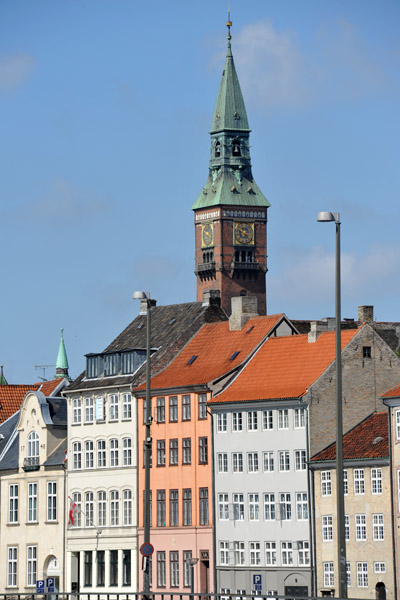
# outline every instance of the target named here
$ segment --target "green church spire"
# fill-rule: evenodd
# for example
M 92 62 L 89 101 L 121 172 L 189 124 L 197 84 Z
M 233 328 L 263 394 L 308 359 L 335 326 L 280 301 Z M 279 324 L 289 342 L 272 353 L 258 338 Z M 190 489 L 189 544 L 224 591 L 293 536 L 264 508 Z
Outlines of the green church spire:
M 3 365 L 0 365 L 0 385 L 8 385 L 8 383 L 3 373 Z
M 243 98 L 232 54 L 230 28 L 232 24 L 228 16 L 228 41 L 226 58 L 214 112 L 210 134 L 211 138 L 211 148 L 208 179 L 200 195 L 192 206 L 192 210 L 221 205 L 263 207 L 270 207 L 269 203 L 258 187 L 252 176 L 249 139 L 250 130 Z
M 55 378 L 59 378 L 64 377 L 70 380 L 69 373 L 69 368 L 67 356 L 65 346 L 63 333 L 63 329 L 61 329 L 61 336 L 59 348 L 56 365 L 56 373 Z

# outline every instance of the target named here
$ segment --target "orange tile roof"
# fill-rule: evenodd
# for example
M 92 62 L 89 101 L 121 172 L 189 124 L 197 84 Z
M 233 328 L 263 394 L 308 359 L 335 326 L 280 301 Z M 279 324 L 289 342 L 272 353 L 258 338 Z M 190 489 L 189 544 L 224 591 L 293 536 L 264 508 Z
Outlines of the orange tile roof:
M 389 457 L 388 413 L 384 411 L 371 414 L 343 436 L 343 459 L 361 459 L 366 458 L 371 459 L 376 458 Z M 336 460 L 336 446 L 335 442 L 310 459 L 313 461 Z
M 57 388 L 63 380 L 63 378 L 60 378 L 49 381 L 44 381 L 40 386 L 40 390 L 44 395 L 46 397 L 50 397 L 52 394 Z
M 205 324 L 167 368 L 151 379 L 151 389 L 160 389 L 208 383 L 221 376 L 240 364 L 281 319 L 283 314 L 250 318 L 241 331 L 230 331 L 228 321 Z M 187 363 L 194 356 L 198 356 L 191 364 Z M 136 389 L 140 390 L 145 389 L 145 383 Z M 238 352 L 237 356 L 231 360 L 234 352 Z
M 298 398 L 303 396 L 307 391 L 309 387 L 327 368 L 335 358 L 335 331 L 323 333 L 314 343 L 308 343 L 308 335 L 299 335 L 279 337 L 272 337 L 267 340 L 232 383 L 220 394 L 211 399 L 210 403 L 232 402 L 271 399 Z M 341 332 L 341 345 L 343 349 L 359 330 L 347 330 Z
M 35 384 L 25 385 L 6 385 L 0 386 L 0 423 L 4 422 L 7 419 L 19 410 L 21 406 L 24 397 L 28 391 L 38 390 L 41 384 L 39 382 Z
M 385 392 L 381 397 L 385 398 L 392 397 L 400 397 L 400 385 L 397 385 Z

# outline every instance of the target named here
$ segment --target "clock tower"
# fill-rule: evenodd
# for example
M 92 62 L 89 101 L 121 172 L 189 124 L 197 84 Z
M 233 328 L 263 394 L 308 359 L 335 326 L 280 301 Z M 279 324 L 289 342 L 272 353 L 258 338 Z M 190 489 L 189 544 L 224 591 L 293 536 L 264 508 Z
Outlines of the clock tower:
M 252 176 L 249 139 L 250 131 L 245 107 L 232 55 L 230 28 L 232 24 L 228 19 L 228 42 L 226 59 L 214 112 L 211 129 L 211 146 L 208 179 L 193 206 L 195 227 L 195 272 L 197 279 L 197 300 L 202 301 L 204 292 L 210 290 L 220 290 L 222 307 L 229 316 L 231 312 L 231 298 L 235 296 L 257 296 L 258 314 L 266 314 L 266 274 L 267 270 L 266 251 L 267 245 L 266 232 L 268 201 L 259 189 Z

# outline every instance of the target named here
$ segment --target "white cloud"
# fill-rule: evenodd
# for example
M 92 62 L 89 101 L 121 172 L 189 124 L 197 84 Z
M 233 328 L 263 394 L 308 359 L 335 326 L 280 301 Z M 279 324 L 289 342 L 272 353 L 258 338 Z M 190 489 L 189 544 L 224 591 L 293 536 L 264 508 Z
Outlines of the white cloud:
M 35 58 L 28 54 L 20 52 L 21 53 L 10 55 L 4 53 L 0 53 L 0 89 L 9 90 L 19 86 L 25 82 L 30 75 L 35 65 Z

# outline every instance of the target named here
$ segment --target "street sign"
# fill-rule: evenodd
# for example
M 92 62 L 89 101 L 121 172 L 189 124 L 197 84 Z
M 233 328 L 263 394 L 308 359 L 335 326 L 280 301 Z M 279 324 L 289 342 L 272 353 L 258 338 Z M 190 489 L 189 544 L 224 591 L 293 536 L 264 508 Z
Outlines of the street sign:
M 46 579 L 46 589 L 47 593 L 54 593 L 55 591 L 55 579 L 51 577 L 50 577 Z
M 37 580 L 36 583 L 36 593 L 41 594 L 45 593 L 44 592 L 45 583 L 44 580 Z
M 260 574 L 253 574 L 253 590 L 261 592 L 262 590 L 262 575 Z
M 146 557 L 150 557 L 153 553 L 154 552 L 154 548 L 152 544 L 150 543 L 143 543 L 140 548 L 140 551 L 142 555 Z

